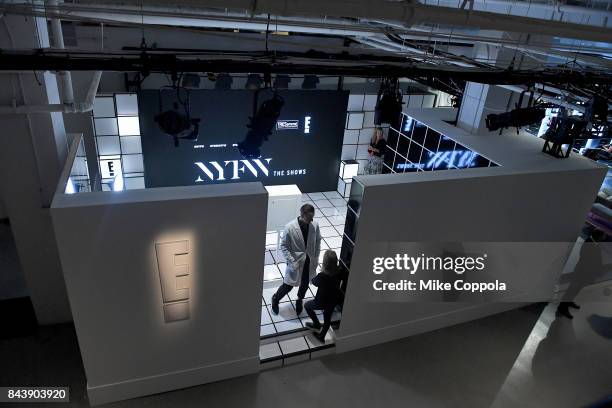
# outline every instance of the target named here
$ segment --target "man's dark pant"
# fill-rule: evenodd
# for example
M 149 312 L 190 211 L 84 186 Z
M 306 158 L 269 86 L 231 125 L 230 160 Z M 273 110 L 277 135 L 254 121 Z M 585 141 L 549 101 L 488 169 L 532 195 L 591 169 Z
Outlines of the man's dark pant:
M 320 334 L 323 338 L 325 336 L 330 327 L 332 314 L 334 310 L 334 306 L 325 308 L 316 301 L 314 300 L 310 300 L 303 305 L 308 315 L 313 322 L 315 326 L 320 326 L 320 322 L 315 312 L 317 310 L 323 310 L 324 322 Z
M 297 295 L 298 299 L 302 299 L 305 297 L 309 284 L 309 257 L 307 257 L 304 264 L 304 268 L 301 275 L 301 281 L 299 286 Z M 275 297 L 279 301 L 292 290 L 293 286 L 283 283 L 276 292 Z

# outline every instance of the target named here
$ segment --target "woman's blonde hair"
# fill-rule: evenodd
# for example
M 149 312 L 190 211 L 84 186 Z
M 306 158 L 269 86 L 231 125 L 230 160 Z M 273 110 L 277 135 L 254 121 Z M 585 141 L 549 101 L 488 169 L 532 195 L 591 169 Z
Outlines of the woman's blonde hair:
M 335 275 L 338 270 L 338 260 L 336 252 L 328 249 L 324 253 L 322 265 L 322 271 L 330 275 Z
M 377 139 L 377 133 L 380 132 L 383 139 L 385 138 L 385 134 L 383 128 L 381 127 L 376 127 L 373 132 L 371 140 L 371 143 L 376 143 Z

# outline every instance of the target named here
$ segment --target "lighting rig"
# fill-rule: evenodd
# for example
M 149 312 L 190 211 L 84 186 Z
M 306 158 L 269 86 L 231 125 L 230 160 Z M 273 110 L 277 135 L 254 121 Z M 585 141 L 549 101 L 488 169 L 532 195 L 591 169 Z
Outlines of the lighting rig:
M 191 118 L 189 100 L 189 91 L 186 87 L 179 86 L 180 81 L 176 74 L 172 74 L 173 84 L 171 87 L 162 87 L 159 91 L 159 114 L 154 117 L 154 120 L 162 131 L 173 139 L 175 147 L 179 147 L 179 139 L 188 140 L 192 142 L 197 142 L 199 131 L 200 118 Z M 176 100 L 173 104 L 173 108 L 168 110 L 163 110 L 163 91 L 169 88 L 176 92 Z
M 277 92 L 277 90 L 271 87 L 271 77 L 270 73 L 264 73 L 264 88 L 254 91 L 253 108 L 253 115 L 249 118 L 250 122 L 247 126 L 248 130 L 244 140 L 238 143 L 238 149 L 244 158 L 257 158 L 261 157 L 261 147 L 265 141 L 267 141 L 275 126 L 285 101 Z M 273 90 L 273 94 L 271 98 L 266 100 L 258 107 L 258 98 L 260 91 Z
M 399 119 L 401 115 L 403 102 L 398 78 L 383 78 L 378 92 L 377 101 L 375 109 L 374 121 L 375 125 L 380 125 L 384 123 L 389 124 L 395 124 Z

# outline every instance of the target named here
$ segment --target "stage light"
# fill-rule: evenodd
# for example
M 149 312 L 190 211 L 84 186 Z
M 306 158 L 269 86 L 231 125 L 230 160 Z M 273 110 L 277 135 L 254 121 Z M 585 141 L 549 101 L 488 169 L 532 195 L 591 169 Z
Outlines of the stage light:
M 179 147 L 179 139 L 183 139 L 197 142 L 199 130 L 199 123 L 200 119 L 193 119 L 174 110 L 169 110 L 159 114 L 154 117 L 155 122 L 157 122 L 162 131 L 172 137 L 173 137 L 175 147 Z
M 511 111 L 500 114 L 488 114 L 485 121 L 488 131 L 494 131 L 500 129 L 512 127 L 519 127 L 541 122 L 545 115 L 545 109 L 536 107 L 531 107 L 527 108 L 518 108 Z
M 261 76 L 258 74 L 249 74 L 247 80 L 245 87 L 246 89 L 251 90 L 255 90 L 260 89 L 263 81 L 262 80 Z
M 222 73 L 218 75 L 217 75 L 215 83 L 215 89 L 220 90 L 226 90 L 231 89 L 231 88 L 233 81 L 232 77 L 228 74 L 226 73 Z
M 160 89 L 159 96 L 159 107 L 160 113 L 154 117 L 154 120 L 162 131 L 173 138 L 175 147 L 179 147 L 179 139 L 183 139 L 193 141 L 197 141 L 199 132 L 199 118 L 191 118 L 189 105 L 190 95 L 187 89 L 174 86 L 173 90 L 176 91 L 176 102 L 173 103 L 173 110 L 162 111 L 163 99 L 162 89 Z M 181 105 L 183 112 L 179 112 L 179 104 Z M 184 92 L 184 97 L 180 97 L 182 92 Z
M 403 102 L 402 101 L 402 96 L 399 85 L 399 80 L 396 78 L 383 78 L 379 90 L 375 110 L 374 123 L 375 125 L 388 124 L 395 124 L 400 120 Z
M 274 83 L 274 88 L 279 89 L 287 89 L 289 84 L 291 81 L 291 79 L 289 75 L 276 75 Z
M 317 84 L 320 82 L 318 77 L 315 75 L 306 75 L 304 78 L 302 85 L 302 89 L 315 89 L 317 88 Z
M 245 138 L 242 142 L 238 143 L 238 150 L 244 158 L 259 158 L 261 154 L 260 148 L 274 129 L 284 103 L 284 99 L 275 93 L 272 98 L 263 102 L 253 117 L 250 117 L 250 124 L 246 125 L 249 129 Z M 258 97 L 256 92 L 255 98 Z

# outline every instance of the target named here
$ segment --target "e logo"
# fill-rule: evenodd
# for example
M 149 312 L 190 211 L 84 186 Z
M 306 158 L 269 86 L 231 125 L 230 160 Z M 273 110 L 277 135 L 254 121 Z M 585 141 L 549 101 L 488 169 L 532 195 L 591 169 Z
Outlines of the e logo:
M 162 293 L 164 317 L 165 323 L 180 320 L 189 319 L 190 275 L 189 240 L 162 243 L 156 243 L 155 247 Z

